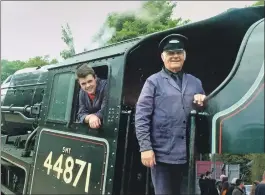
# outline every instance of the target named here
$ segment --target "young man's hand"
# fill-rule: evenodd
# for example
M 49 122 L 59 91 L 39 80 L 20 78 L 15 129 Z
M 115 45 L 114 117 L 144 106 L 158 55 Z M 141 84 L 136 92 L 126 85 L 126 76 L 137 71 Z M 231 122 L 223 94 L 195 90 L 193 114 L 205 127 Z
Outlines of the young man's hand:
M 85 119 L 85 122 L 89 124 L 89 127 L 96 129 L 100 127 L 101 125 L 101 120 L 94 114 L 89 114 L 91 115 L 87 115 Z

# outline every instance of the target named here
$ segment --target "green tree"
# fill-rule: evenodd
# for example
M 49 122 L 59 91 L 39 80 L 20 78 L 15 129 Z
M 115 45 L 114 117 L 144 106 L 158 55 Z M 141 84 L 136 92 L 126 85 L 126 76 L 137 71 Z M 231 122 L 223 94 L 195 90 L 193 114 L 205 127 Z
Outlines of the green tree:
M 1 82 L 5 80 L 8 76 L 12 74 L 18 70 L 23 68 L 25 64 L 25 62 L 19 60 L 13 61 L 9 61 L 4 59 L 2 60 L 1 61 Z
M 58 63 L 57 59 L 52 59 L 51 62 L 48 55 L 44 56 L 37 56 L 33 58 L 31 58 L 28 60 L 26 62 L 24 66 L 24 68 L 27 67 L 39 67 L 50 64 L 54 64 Z
M 57 59 L 54 59 L 50 60 L 48 55 L 43 57 L 42 56 L 38 56 L 31 58 L 26 61 L 22 61 L 18 60 L 12 61 L 4 60 L 6 59 L 1 60 L 1 81 L 4 81 L 8 76 L 13 74 L 14 73 L 18 70 L 25 68 L 32 67 L 39 67 L 50 64 L 54 64 L 58 63 Z
M 264 1 L 260 0 L 262 1 L 257 1 L 251 6 L 264 6 Z
M 67 46 L 68 48 L 63 50 L 63 51 L 60 52 L 61 57 L 64 59 L 66 59 L 72 57 L 74 55 L 75 55 L 74 41 L 73 37 L 72 32 L 68 23 L 67 22 L 66 27 L 62 26 L 61 25 L 62 31 L 62 36 L 61 38 Z
M 49 64 L 57 64 L 58 62 L 58 60 L 54 58 L 54 59 L 51 60 Z
M 239 164 L 240 166 L 240 175 L 241 177 L 244 176 L 244 181 L 247 183 L 251 182 L 251 166 L 247 166 L 247 164 L 253 160 L 253 156 L 252 154 L 242 155 L 228 154 L 224 154 L 218 155 L 217 153 L 216 158 L 217 162 L 219 160 L 225 163 L 226 164 Z
M 227 164 L 240 164 L 240 170 L 241 176 L 244 176 L 244 181 L 248 183 L 251 183 L 256 180 L 261 180 L 262 175 L 265 170 L 265 154 L 251 154 L 243 155 L 225 154 L 220 154 L 222 155 L 217 155 L 217 159 L 222 161 Z
M 260 181 L 262 179 L 262 175 L 265 170 L 265 154 L 254 154 L 253 157 L 253 163 L 251 169 L 251 180 L 253 181 L 258 180 Z
M 109 14 L 105 22 L 97 34 L 94 36 L 93 41 L 97 42 L 101 46 L 108 44 L 114 43 L 125 40 L 164 30 L 171 28 L 188 23 L 191 20 L 184 20 L 181 18 L 173 19 L 173 11 L 177 4 L 175 2 L 163 1 L 148 1 L 143 3 L 138 12 L 114 13 Z

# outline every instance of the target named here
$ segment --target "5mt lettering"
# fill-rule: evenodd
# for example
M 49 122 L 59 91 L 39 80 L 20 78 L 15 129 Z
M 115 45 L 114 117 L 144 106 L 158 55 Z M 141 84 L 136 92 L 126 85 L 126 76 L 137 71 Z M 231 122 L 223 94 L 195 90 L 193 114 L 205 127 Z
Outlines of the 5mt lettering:
M 52 165 L 52 158 L 53 152 L 51 151 L 44 162 L 43 166 L 47 168 L 47 174 L 49 175 L 51 169 L 56 172 L 57 172 L 57 179 L 59 179 L 61 178 L 61 174 L 63 174 L 63 179 L 66 184 L 68 184 L 72 182 L 73 178 L 73 172 L 74 164 L 76 164 L 80 165 L 79 171 L 78 172 L 76 176 L 72 185 L 74 186 L 72 187 L 76 187 L 84 170 L 87 164 L 87 170 L 85 184 L 85 192 L 88 193 L 89 186 L 90 180 L 91 167 L 91 163 L 88 163 L 79 159 L 75 159 L 75 162 L 74 159 L 70 156 L 68 156 L 65 160 L 65 169 L 62 168 L 63 161 L 64 161 L 63 155 L 62 153 L 56 161 L 54 165 Z

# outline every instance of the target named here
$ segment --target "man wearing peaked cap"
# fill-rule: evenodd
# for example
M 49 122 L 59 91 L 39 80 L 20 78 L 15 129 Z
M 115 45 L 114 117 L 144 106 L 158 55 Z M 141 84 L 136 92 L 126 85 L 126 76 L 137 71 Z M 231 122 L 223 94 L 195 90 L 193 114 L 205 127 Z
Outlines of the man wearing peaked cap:
M 183 170 L 186 166 L 188 161 L 187 154 L 187 135 L 189 131 L 189 127 L 188 120 L 191 110 L 202 106 L 205 98 L 204 92 L 201 81 L 197 78 L 189 74 L 183 72 L 182 68 L 186 59 L 187 37 L 177 34 L 173 34 L 163 38 L 158 46 L 158 48 L 161 53 L 161 57 L 164 64 L 162 70 L 148 77 L 141 91 L 136 107 L 135 121 L 136 135 L 139 143 L 141 155 L 141 160 L 143 165 L 151 168 L 152 181 L 155 189 L 155 194 L 159 195 L 164 194 L 172 194 L 176 195 L 180 194 L 180 186 L 181 186 Z

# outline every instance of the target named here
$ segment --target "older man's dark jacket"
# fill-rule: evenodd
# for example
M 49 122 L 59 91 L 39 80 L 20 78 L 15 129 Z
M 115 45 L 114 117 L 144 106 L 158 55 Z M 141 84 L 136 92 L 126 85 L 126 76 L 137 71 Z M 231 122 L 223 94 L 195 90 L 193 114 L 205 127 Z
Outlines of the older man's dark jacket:
M 97 85 L 96 89 L 95 98 L 93 101 L 91 101 L 88 95 L 84 90 L 80 89 L 79 96 L 79 107 L 78 114 L 77 118 L 80 123 L 84 123 L 84 120 L 86 116 L 90 114 L 94 114 L 100 118 L 102 121 L 103 117 L 103 113 L 107 103 L 107 81 L 99 78 L 97 78 Z
M 194 94 L 205 94 L 200 80 L 189 74 L 183 74 L 182 85 L 182 91 L 172 77 L 163 69 L 161 71 L 151 76 L 146 80 L 137 103 L 136 108 L 135 120 L 136 134 L 140 147 L 140 152 L 150 150 L 155 151 L 156 161 L 173 164 L 183 164 L 187 162 L 187 151 L 186 147 L 187 141 L 186 135 L 188 117 L 193 105 Z

